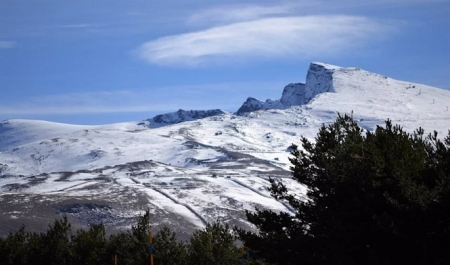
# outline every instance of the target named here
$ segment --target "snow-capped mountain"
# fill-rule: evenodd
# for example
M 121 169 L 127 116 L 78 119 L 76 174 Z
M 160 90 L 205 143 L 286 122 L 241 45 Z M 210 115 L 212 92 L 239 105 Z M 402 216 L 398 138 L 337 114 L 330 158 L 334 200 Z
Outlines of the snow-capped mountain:
M 212 221 L 219 220 L 249 228 L 244 216 L 244 210 L 252 210 L 257 207 L 281 211 L 290 211 L 289 207 L 271 198 L 266 189 L 269 177 L 278 178 L 287 183 L 290 188 L 300 193 L 305 189 L 290 179 L 289 168 L 289 145 L 299 142 L 300 134 L 313 139 L 322 123 L 332 123 L 339 112 L 351 114 L 365 129 L 372 130 L 388 118 L 401 125 L 409 132 L 421 126 L 427 131 L 436 130 L 443 137 L 450 128 L 450 91 L 396 80 L 356 68 L 344 68 L 322 63 L 311 63 L 305 84 L 291 84 L 284 88 L 281 99 L 263 102 L 255 99 L 248 99 L 236 114 L 219 111 L 180 111 L 143 121 L 96 126 L 71 125 L 29 120 L 11 120 L 0 123 L 0 223 L 10 225 L 1 227 L 3 233 L 23 223 L 33 227 L 52 220 L 59 214 L 66 214 L 79 225 L 102 221 L 110 228 L 119 228 L 130 224 L 137 212 L 147 208 L 153 213 L 152 226 L 169 225 L 182 228 L 187 233 Z
M 323 63 L 313 62 L 310 66 L 307 75 L 305 84 L 300 83 L 290 84 L 284 88 L 281 98 L 276 100 L 269 99 L 264 102 L 251 97 L 250 96 L 237 112 L 237 114 L 241 114 L 258 110 L 279 109 L 286 109 L 293 106 L 308 105 L 316 107 L 323 103 L 327 105 L 330 103 L 341 105 L 343 104 L 349 107 L 341 108 L 344 106 L 327 106 L 327 110 L 349 113 L 353 110 L 361 115 L 362 111 L 358 108 L 361 104 L 365 104 L 376 112 L 375 116 L 382 118 L 391 117 L 388 112 L 380 116 L 377 111 L 376 106 L 386 105 L 388 108 L 399 103 L 401 111 L 399 114 L 403 115 L 405 111 L 430 111 L 430 108 L 422 108 L 426 105 L 432 105 L 431 108 L 437 112 L 446 111 L 449 104 L 448 99 L 449 91 L 418 84 L 395 80 L 384 76 L 366 71 L 359 68 L 345 68 Z M 359 104 L 352 110 L 353 103 Z M 315 104 L 311 101 L 317 101 Z M 337 93 L 332 95 L 329 93 Z M 349 100 L 353 102 L 347 102 Z

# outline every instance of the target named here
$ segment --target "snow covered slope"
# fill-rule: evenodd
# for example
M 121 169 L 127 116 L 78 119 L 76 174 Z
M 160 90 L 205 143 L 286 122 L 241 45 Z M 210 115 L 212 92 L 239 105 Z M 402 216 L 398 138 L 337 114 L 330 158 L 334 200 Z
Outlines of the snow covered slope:
M 305 84 L 291 84 L 284 89 L 281 99 L 263 102 L 252 98 L 246 101 L 237 113 L 242 114 L 249 110 L 254 111 L 260 109 L 286 109 L 292 106 L 302 106 L 306 109 L 310 108 L 313 115 L 326 116 L 337 112 L 344 113 L 351 113 L 363 120 L 374 120 L 379 122 L 388 118 L 400 123 L 409 129 L 413 129 L 419 126 L 440 131 L 445 133 L 448 128 L 440 129 L 442 125 L 448 126 L 450 98 L 449 97 L 450 91 L 419 84 L 395 80 L 384 76 L 366 71 L 359 68 L 345 68 L 323 63 L 314 62 L 310 65 Z
M 316 63 L 315 71 L 308 72 L 307 83 L 311 80 L 314 85 L 309 94 L 317 94 L 309 103 L 308 107 L 318 112 L 327 112 L 331 111 L 345 113 L 352 113 L 361 119 L 385 119 L 389 118 L 402 125 L 408 130 L 412 130 L 420 126 L 430 130 L 434 130 L 446 134 L 450 126 L 450 112 L 448 108 L 450 104 L 450 91 L 419 84 L 396 80 L 357 68 L 342 68 Z M 323 80 L 323 76 L 332 76 L 331 82 L 327 79 Z M 332 93 L 317 93 L 317 91 L 328 91 Z
M 339 112 L 351 114 L 365 129 L 372 130 L 388 118 L 402 125 L 409 131 L 422 127 L 427 131 L 437 130 L 442 137 L 450 128 L 450 91 L 396 80 L 356 68 L 344 68 L 322 63 L 311 63 L 305 84 L 290 84 L 284 90 L 281 99 L 262 102 L 251 98 L 250 112 L 242 111 L 237 115 L 220 111 L 181 111 L 140 122 L 132 122 L 98 126 L 68 125 L 41 121 L 11 120 L 0 123 L 0 223 L 24 223 L 32 225 L 51 220 L 58 214 L 67 214 L 81 225 L 101 221 L 110 226 L 118 228 L 129 225 L 135 213 L 148 207 L 154 215 L 152 221 L 155 226 L 167 224 L 183 228 L 186 233 L 216 219 L 249 228 L 242 210 L 252 210 L 255 206 L 280 211 L 289 211 L 288 207 L 272 199 L 264 187 L 269 186 L 268 177 L 283 179 L 291 189 L 301 192 L 305 189 L 290 179 L 288 157 L 290 144 L 299 142 L 300 134 L 313 139 L 322 123 L 332 123 Z

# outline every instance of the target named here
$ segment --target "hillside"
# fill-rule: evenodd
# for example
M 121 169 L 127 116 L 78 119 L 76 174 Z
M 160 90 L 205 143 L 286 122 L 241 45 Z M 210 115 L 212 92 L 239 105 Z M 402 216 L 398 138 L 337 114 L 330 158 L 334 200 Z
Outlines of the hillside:
M 280 99 L 261 101 L 250 97 L 236 114 L 219 111 L 184 111 L 155 117 L 148 120 L 98 126 L 72 125 L 30 120 L 11 120 L 0 122 L 0 222 L 7 225 L 0 227 L 0 234 L 23 223 L 37 229 L 61 214 L 66 214 L 80 226 L 102 221 L 111 229 L 119 229 L 132 223 L 137 213 L 148 207 L 153 215 L 152 224 L 157 227 L 166 224 L 180 228 L 187 233 L 212 221 L 219 220 L 249 228 L 242 210 L 253 210 L 255 206 L 281 211 L 290 211 L 287 207 L 273 199 L 265 189 L 269 177 L 281 178 L 295 191 L 302 192 L 304 188 L 290 180 L 288 156 L 290 144 L 299 142 L 300 134 L 313 140 L 321 124 L 333 122 L 338 112 L 351 114 L 364 128 L 371 130 L 388 118 L 401 125 L 408 131 L 421 127 L 427 131 L 436 130 L 443 136 L 450 128 L 450 91 L 418 84 L 396 80 L 357 68 L 345 68 L 322 63 L 311 63 L 305 84 L 298 83 L 287 85 Z

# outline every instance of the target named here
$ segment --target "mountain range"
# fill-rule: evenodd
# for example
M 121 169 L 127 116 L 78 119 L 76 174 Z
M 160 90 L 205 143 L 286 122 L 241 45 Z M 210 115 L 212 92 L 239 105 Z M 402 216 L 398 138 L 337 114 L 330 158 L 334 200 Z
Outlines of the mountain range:
M 136 215 L 148 208 L 152 214 L 151 223 L 156 230 L 165 224 L 186 235 L 210 222 L 218 220 L 252 230 L 245 218 L 244 210 L 252 210 L 256 207 L 291 212 L 289 206 L 272 198 L 266 189 L 269 177 L 279 179 L 300 196 L 305 193 L 305 188 L 291 179 L 289 168 L 290 144 L 299 144 L 301 135 L 313 140 L 321 125 L 333 122 L 339 113 L 352 115 L 362 128 L 372 131 L 388 118 L 410 132 L 420 127 L 429 132 L 435 130 L 443 137 L 450 128 L 450 91 L 429 86 L 396 80 L 357 68 L 347 68 L 315 62 L 310 64 L 305 83 L 291 83 L 283 89 L 280 99 L 262 101 L 250 96 L 234 114 L 220 110 L 181 110 L 140 121 L 95 126 L 63 124 L 36 120 L 7 120 L 0 123 L 0 224 L 0 235 L 17 228 L 21 223 L 34 230 L 42 230 L 57 217 L 66 214 L 76 227 L 102 222 L 111 232 L 128 227 L 134 222 Z

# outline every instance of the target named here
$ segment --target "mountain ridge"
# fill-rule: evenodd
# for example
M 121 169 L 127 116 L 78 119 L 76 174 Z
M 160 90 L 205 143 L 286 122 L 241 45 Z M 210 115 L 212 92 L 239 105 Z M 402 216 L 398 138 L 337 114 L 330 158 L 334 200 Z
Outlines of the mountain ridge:
M 401 82 L 405 83 L 404 87 L 408 89 L 415 89 L 416 86 L 425 87 L 429 90 L 431 87 L 419 84 L 392 79 L 385 76 L 374 73 L 355 67 L 341 67 L 325 63 L 316 62 L 312 62 L 309 67 L 307 74 L 305 83 L 292 83 L 287 85 L 283 90 L 281 98 L 276 100 L 268 99 L 264 102 L 250 96 L 238 110 L 236 114 L 241 114 L 258 110 L 281 109 L 286 109 L 293 106 L 298 106 L 307 104 L 316 97 L 324 93 L 350 93 L 352 89 L 357 90 L 361 90 L 361 82 L 378 83 L 375 87 L 379 87 L 380 83 L 389 86 L 389 81 Z M 356 75 L 360 76 L 359 80 L 352 80 L 360 84 L 354 85 L 341 78 L 342 75 L 352 76 Z M 433 88 L 436 89 L 443 90 L 438 88 Z
M 289 169 L 289 145 L 298 142 L 301 135 L 313 140 L 321 125 L 332 123 L 338 114 L 349 113 L 362 128 L 372 130 L 389 118 L 409 132 L 422 126 L 427 132 L 437 130 L 440 136 L 446 135 L 450 126 L 450 112 L 445 109 L 450 101 L 450 91 L 393 79 L 357 68 L 346 68 L 313 62 L 308 72 L 305 84 L 294 83 L 284 87 L 281 99 L 269 101 L 275 108 L 259 109 L 237 115 L 218 110 L 204 111 L 178 111 L 146 120 L 104 125 L 73 125 L 32 120 L 11 120 L 0 122 L 0 223 L 23 223 L 46 227 L 46 221 L 67 213 L 74 223 L 87 225 L 106 216 L 109 229 L 119 229 L 133 223 L 131 218 L 147 207 L 154 216 L 152 226 L 182 227 L 188 233 L 208 222 L 219 220 L 250 229 L 245 219 L 244 210 L 252 210 L 256 207 L 278 211 L 288 211 L 284 205 L 272 198 L 265 187 L 269 186 L 269 177 L 279 179 L 298 194 L 305 193 L 304 187 L 292 180 Z M 101 205 L 95 209 L 79 205 Z M 71 210 L 74 205 L 86 212 Z M 257 104 L 264 106 L 265 102 L 254 99 Z
M 306 105 L 315 95 L 326 92 L 334 92 L 332 89 L 332 73 L 336 70 L 342 68 L 335 66 L 316 62 L 312 62 L 309 67 L 307 74 L 305 83 L 291 83 L 284 87 L 281 98 L 276 100 L 268 99 L 264 102 L 251 97 L 248 98 L 236 113 L 241 114 L 262 109 L 268 110 L 269 109 L 286 109 L 293 106 Z
M 176 124 L 182 122 L 196 120 L 218 115 L 225 114 L 226 112 L 222 110 L 218 109 L 206 110 L 185 110 L 179 109 L 178 111 L 170 113 L 161 114 L 154 117 L 146 120 L 139 125 L 145 125 L 151 128 L 156 128 L 168 125 Z

